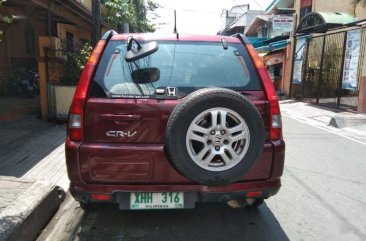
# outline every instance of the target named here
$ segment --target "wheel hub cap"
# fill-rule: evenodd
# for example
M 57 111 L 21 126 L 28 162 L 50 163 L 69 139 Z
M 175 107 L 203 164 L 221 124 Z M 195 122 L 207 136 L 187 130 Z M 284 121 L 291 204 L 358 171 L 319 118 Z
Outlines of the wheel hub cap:
M 217 147 L 219 147 L 223 145 L 224 141 L 224 137 L 220 134 L 216 134 L 213 139 L 213 145 Z
M 221 171 L 229 169 L 241 162 L 248 150 L 250 142 L 250 136 L 249 129 L 243 117 L 233 110 L 221 107 L 206 110 L 199 114 L 191 123 L 188 129 L 186 137 L 186 145 L 189 155 L 196 164 L 206 170 L 213 171 Z

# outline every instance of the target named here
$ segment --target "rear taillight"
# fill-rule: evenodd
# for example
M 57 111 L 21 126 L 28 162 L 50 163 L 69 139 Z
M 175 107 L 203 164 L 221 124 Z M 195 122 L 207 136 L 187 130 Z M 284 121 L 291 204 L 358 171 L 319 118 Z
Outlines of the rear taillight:
M 85 66 L 80 78 L 78 85 L 76 89 L 70 109 L 68 127 L 68 133 L 70 140 L 75 141 L 83 141 L 83 121 L 84 107 L 88 90 L 101 55 L 104 49 L 106 44 L 106 40 L 102 40 L 98 42 L 98 43 L 92 53 L 90 58 Z
M 111 196 L 107 194 L 91 194 L 91 199 L 99 201 L 107 201 L 111 200 Z
M 250 191 L 246 193 L 246 197 L 249 198 L 255 198 L 262 197 L 263 195 L 263 191 Z
M 252 58 L 260 78 L 261 78 L 268 102 L 269 108 L 269 121 L 270 125 L 269 132 L 269 139 L 282 139 L 282 123 L 281 119 L 280 108 L 277 95 L 273 86 L 272 82 L 270 78 L 263 62 L 260 58 L 251 44 L 246 44 L 248 51 Z
M 69 136 L 71 140 L 78 141 L 82 140 L 82 131 L 81 118 L 81 114 L 70 114 L 69 119 Z
M 270 121 L 271 125 L 270 130 L 270 139 L 281 139 L 282 137 L 282 122 L 279 105 L 278 100 L 276 95 L 276 99 L 271 100 L 269 101 L 270 117 Z

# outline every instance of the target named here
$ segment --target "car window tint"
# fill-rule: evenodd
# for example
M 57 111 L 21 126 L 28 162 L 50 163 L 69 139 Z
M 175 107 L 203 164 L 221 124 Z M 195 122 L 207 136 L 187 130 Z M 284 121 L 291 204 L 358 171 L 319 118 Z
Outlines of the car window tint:
M 184 88 L 222 87 L 237 90 L 261 90 L 261 85 L 255 73 L 254 68 L 243 45 L 241 44 L 229 44 L 227 51 L 223 48 L 221 43 L 203 42 L 183 42 L 163 41 L 159 42 L 159 50 L 153 54 L 149 56 L 132 63 L 127 63 L 124 58 L 126 51 L 126 46 L 125 42 L 119 41 L 111 41 L 104 53 L 96 73 L 94 81 L 106 92 L 106 96 L 111 97 L 149 97 L 153 96 L 156 88 L 174 87 Z M 156 82 L 145 84 L 137 84 L 132 80 L 131 73 L 138 68 L 148 68 L 153 67 L 159 68 L 160 72 L 160 79 Z

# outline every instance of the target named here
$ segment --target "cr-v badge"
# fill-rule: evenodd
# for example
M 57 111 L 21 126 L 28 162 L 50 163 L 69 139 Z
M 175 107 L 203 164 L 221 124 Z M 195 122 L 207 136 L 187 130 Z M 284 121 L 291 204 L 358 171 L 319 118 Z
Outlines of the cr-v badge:
M 131 132 L 133 131 L 107 131 L 106 134 L 106 136 L 111 137 L 130 137 L 134 136 L 137 132 L 138 131 Z

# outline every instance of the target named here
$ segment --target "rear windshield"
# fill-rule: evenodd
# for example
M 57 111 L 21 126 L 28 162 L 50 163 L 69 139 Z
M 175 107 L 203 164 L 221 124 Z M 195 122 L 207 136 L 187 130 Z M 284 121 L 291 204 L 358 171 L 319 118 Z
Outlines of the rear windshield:
M 262 88 L 254 70 L 252 63 L 243 45 L 229 43 L 228 49 L 224 49 L 222 43 L 204 42 L 188 42 L 162 41 L 158 42 L 159 47 L 158 51 L 142 59 L 129 63 L 125 61 L 126 46 L 126 42 L 122 41 L 110 41 L 104 52 L 95 75 L 90 96 L 92 97 L 125 98 L 152 98 L 157 97 L 157 93 L 161 95 L 162 91 L 156 91 L 159 89 L 174 88 L 178 98 L 188 94 L 200 88 L 211 87 L 220 87 L 229 88 L 235 90 L 261 90 Z M 160 77 L 156 82 L 139 84 L 134 82 L 131 76 L 133 70 L 152 67 L 160 69 Z

